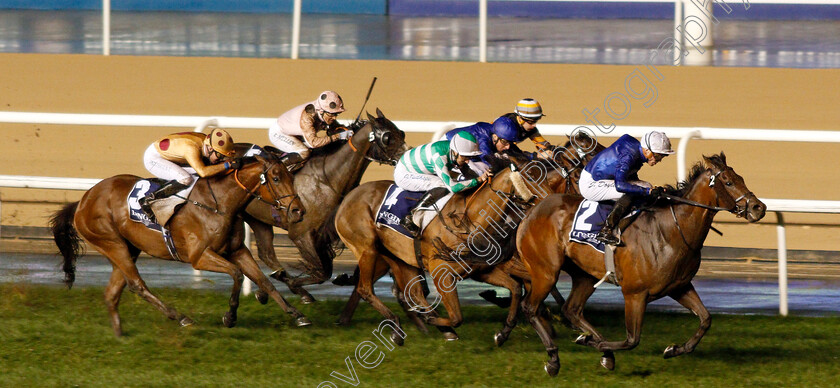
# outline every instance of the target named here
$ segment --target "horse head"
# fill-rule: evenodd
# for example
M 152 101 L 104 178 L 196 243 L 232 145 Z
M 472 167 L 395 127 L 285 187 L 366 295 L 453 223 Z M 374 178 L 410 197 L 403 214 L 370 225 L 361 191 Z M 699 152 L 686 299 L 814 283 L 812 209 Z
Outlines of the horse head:
M 249 163 L 235 172 L 235 177 L 240 186 L 257 199 L 269 205 L 279 213 L 285 212 L 286 217 L 290 223 L 300 222 L 305 212 L 304 207 L 295 191 L 292 175 L 280 161 L 255 155 L 255 162 Z M 249 182 L 257 179 L 247 179 L 252 176 L 259 177 L 258 182 Z M 254 187 L 249 189 L 246 183 Z
M 764 217 L 766 210 L 766 205 L 759 200 L 747 187 L 742 177 L 735 172 L 733 168 L 727 165 L 725 155 L 722 151 L 720 154 L 709 157 L 705 156 L 703 157 L 707 167 L 707 171 L 709 178 L 709 187 L 713 188 L 717 196 L 717 200 L 721 207 L 727 208 L 734 214 L 739 217 L 743 217 L 749 222 L 756 222 Z
M 376 111 L 377 115 L 376 118 L 367 112 L 368 121 L 365 127 L 370 126 L 370 131 L 368 135 L 368 139 L 370 143 L 370 147 L 366 155 L 367 159 L 383 164 L 396 165 L 400 157 L 408 148 L 405 142 L 405 133 L 397 127 L 393 122 L 386 118 L 382 112 L 377 107 Z

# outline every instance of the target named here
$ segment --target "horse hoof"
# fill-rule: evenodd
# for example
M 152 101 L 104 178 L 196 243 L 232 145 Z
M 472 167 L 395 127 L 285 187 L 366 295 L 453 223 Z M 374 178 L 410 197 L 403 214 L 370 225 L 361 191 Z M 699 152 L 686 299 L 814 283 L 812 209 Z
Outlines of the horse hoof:
M 229 312 L 223 316 L 223 323 L 225 327 L 230 328 L 234 327 L 236 324 L 236 318 Z
M 312 297 L 308 295 L 305 295 L 301 297 L 301 302 L 304 304 L 311 304 L 315 302 L 315 299 Z
M 554 377 L 558 374 L 560 365 L 550 362 L 546 362 L 544 368 L 546 372 L 549 376 Z
M 398 346 L 403 346 L 404 344 L 404 338 L 401 336 L 395 331 L 390 335 L 391 340 Z
M 606 356 L 606 355 L 601 357 L 600 364 L 601 366 L 610 371 L 613 371 L 615 367 L 615 359 L 613 355 Z
M 678 356 L 677 351 L 677 345 L 673 344 L 666 348 L 663 354 L 664 358 L 666 359 Z
M 444 332 L 442 334 L 444 338 L 447 342 L 454 341 L 456 341 L 460 339 L 458 335 L 456 333 L 452 332 Z
M 503 335 L 501 332 L 497 332 L 494 336 L 494 341 L 497 347 L 501 347 L 506 341 L 507 340 L 507 336 Z
M 255 296 L 258 302 L 263 305 L 267 304 L 269 298 L 268 294 L 260 290 L 260 291 L 255 292 Z
M 191 319 L 188 317 L 183 317 L 179 322 L 179 323 L 181 327 L 185 327 L 193 325 L 195 322 Z
M 312 323 L 309 319 L 304 316 L 303 316 L 296 318 L 295 322 L 298 327 L 308 326 L 312 324 Z
M 581 334 L 575 339 L 574 343 L 579 345 L 583 345 L 585 346 L 589 342 L 590 336 L 585 334 Z

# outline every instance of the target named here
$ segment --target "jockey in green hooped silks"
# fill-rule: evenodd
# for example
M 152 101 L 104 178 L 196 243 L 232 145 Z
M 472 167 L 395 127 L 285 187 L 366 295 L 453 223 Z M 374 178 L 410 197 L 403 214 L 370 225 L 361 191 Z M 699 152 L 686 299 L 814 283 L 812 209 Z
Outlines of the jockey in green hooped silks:
M 426 193 L 417 204 L 415 209 L 431 205 L 450 192 L 455 193 L 463 191 L 478 185 L 492 175 L 489 171 L 476 178 L 458 181 L 452 175 L 451 169 L 456 167 L 462 168 L 466 166 L 470 158 L 481 154 L 474 136 L 468 132 L 458 132 L 450 141 L 445 140 L 429 143 L 412 149 L 403 154 L 395 168 L 394 179 L 397 186 L 406 191 L 425 191 Z M 420 232 L 419 227 L 415 225 L 412 218 L 414 209 L 400 222 L 403 227 L 415 236 Z

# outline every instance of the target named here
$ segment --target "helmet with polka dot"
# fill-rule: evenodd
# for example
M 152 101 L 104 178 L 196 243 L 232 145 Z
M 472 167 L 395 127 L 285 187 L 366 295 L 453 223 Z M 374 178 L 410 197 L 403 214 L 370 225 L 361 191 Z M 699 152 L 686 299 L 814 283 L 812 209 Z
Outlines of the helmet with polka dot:
M 222 129 L 213 129 L 211 133 L 206 136 L 205 140 L 205 144 L 209 144 L 213 150 L 227 157 L 233 157 L 235 153 L 233 140 L 229 133 Z
M 341 113 L 345 111 L 342 98 L 334 91 L 323 91 L 319 96 L 314 103 L 315 109 L 333 114 L 337 114 Z

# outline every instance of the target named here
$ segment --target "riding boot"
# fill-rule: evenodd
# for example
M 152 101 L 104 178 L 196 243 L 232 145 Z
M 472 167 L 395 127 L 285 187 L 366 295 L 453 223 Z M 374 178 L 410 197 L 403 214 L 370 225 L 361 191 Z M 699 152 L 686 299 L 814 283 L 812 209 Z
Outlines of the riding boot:
M 290 172 L 294 172 L 298 170 L 303 166 L 305 159 L 298 153 L 287 153 L 281 157 L 281 160 Z
M 188 186 L 181 183 L 176 180 L 172 180 L 165 183 L 155 191 L 146 195 L 145 197 L 139 199 L 139 203 L 143 211 L 145 212 L 152 222 L 156 222 L 156 218 L 151 208 L 151 202 L 155 200 L 165 198 L 175 194 L 188 187 Z
M 621 242 L 619 238 L 614 235 L 614 230 L 622 218 L 626 215 L 632 201 L 631 196 L 625 194 L 617 200 L 610 214 L 608 215 L 602 228 L 598 235 L 596 236 L 596 240 L 600 241 L 608 245 L 617 245 Z
M 419 226 L 414 223 L 413 218 L 414 214 L 417 209 L 430 206 L 449 193 L 449 189 L 442 187 L 437 187 L 426 192 L 414 208 L 402 219 L 400 224 L 413 236 L 417 237 L 421 231 Z

